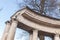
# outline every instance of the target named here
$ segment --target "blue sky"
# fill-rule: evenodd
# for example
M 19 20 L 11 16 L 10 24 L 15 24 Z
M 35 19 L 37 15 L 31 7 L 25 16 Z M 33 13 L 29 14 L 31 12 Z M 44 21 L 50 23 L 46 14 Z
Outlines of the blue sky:
M 16 0 L 0 0 L 0 10 L 2 7 L 2 10 L 0 12 L 0 38 L 1 38 L 3 31 L 5 27 L 5 21 L 9 20 L 12 15 L 18 10 L 19 10 L 19 6 L 17 4 Z M 20 0 L 20 4 L 22 1 L 23 0 Z
M 17 4 L 16 0 L 0 0 L 0 10 L 2 7 L 2 10 L 0 12 L 0 39 L 2 35 L 5 27 L 5 22 L 10 19 L 10 18 L 14 13 L 20 9 L 18 5 Z M 16 31 L 15 40 L 29 40 L 27 38 L 29 34 L 23 30 L 17 28 Z M 22 0 L 18 0 L 18 3 L 22 3 L 23 1 Z M 50 40 L 52 39 L 46 38 L 46 40 Z M 20 31 L 20 32 L 19 33 L 19 31 Z M 25 33 L 27 34 L 24 34 Z M 19 34 L 19 35 L 18 36 L 18 34 Z

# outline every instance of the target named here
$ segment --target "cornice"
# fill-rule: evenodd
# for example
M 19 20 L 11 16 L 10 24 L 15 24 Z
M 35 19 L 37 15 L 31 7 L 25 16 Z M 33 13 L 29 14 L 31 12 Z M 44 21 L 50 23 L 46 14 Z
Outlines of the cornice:
M 26 12 L 22 14 L 23 17 L 31 21 L 39 24 L 40 25 L 42 25 L 54 28 L 60 28 L 60 21 L 56 20 L 55 20 L 48 18 L 41 16 L 40 16 L 36 14 L 31 13 L 31 14 L 27 12 L 26 14 Z M 38 19 L 38 17 L 39 17 L 39 18 Z M 43 19 L 43 20 L 42 21 L 42 19 Z M 46 19 L 46 20 L 45 21 L 45 19 Z

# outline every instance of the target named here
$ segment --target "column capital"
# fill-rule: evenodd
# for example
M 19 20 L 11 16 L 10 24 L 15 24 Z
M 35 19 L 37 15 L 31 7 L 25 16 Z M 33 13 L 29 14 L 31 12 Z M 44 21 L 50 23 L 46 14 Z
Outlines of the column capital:
M 15 18 L 11 18 L 11 22 L 14 22 L 12 21 L 17 22 L 19 21 Z
M 55 36 L 58 36 L 56 37 L 60 36 L 59 34 L 55 34 Z
M 6 21 L 5 23 L 8 24 L 6 23 L 10 23 L 10 21 Z
M 57 31 L 56 34 L 54 36 L 54 40 L 60 40 L 60 35 Z
M 55 34 L 56 35 L 60 35 L 60 34 L 57 30 Z

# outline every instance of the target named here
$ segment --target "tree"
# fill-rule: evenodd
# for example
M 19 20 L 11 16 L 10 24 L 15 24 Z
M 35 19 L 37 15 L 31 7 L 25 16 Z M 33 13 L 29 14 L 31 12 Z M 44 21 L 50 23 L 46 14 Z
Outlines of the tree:
M 22 0 L 25 2 L 21 3 L 18 3 L 20 1 L 16 0 L 19 1 L 17 3 L 17 4 L 19 7 L 20 8 L 24 6 L 27 6 L 34 11 L 39 13 L 40 14 L 41 14 L 52 17 L 55 16 L 56 19 L 57 16 L 60 16 L 58 11 L 60 11 L 60 6 L 58 7 L 56 6 L 60 5 L 60 2 L 57 0 Z M 59 2 L 59 3 L 58 4 L 58 2 Z M 58 10 L 58 8 L 59 8 L 59 9 Z M 56 11 L 56 9 L 57 9 L 57 10 Z M 58 17 L 58 18 L 59 18 L 60 17 Z
M 24 0 L 24 1 L 28 7 L 29 7 L 33 10 L 41 14 L 44 12 L 44 8 L 45 0 Z M 43 5 L 42 6 L 42 4 L 43 4 Z
M 54 0 L 46 0 L 45 5 L 45 12 L 48 13 L 48 16 L 52 16 L 56 14 L 54 11 L 57 9 L 57 3 L 56 2 L 58 1 Z
M 56 4 L 57 6 L 56 1 L 58 0 L 23 0 L 24 2 L 23 3 L 19 3 L 17 2 L 20 8 L 22 6 L 27 6 L 33 10 L 34 11 L 39 13 L 40 14 L 48 15 L 47 14 L 47 12 L 49 12 L 48 14 L 51 15 L 53 14 L 49 13 L 51 12 L 55 10 L 56 8 Z
M 51 16 L 50 12 L 54 10 L 55 8 L 56 10 L 56 4 L 57 6 L 56 1 L 57 0 L 24 0 L 24 1 L 28 7 L 29 7 L 33 10 L 41 14 L 47 15 L 46 11 L 47 12 L 48 11 Z

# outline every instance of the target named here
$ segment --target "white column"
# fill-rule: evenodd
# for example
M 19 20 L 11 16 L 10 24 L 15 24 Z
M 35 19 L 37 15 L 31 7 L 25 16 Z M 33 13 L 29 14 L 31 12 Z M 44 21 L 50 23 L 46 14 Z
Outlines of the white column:
M 33 30 L 33 39 L 31 40 L 38 40 L 38 30 Z
M 8 33 L 10 28 L 10 22 L 8 21 L 7 20 L 6 25 L 3 35 L 1 40 L 6 40 L 7 38 Z
M 54 37 L 54 40 L 60 40 L 59 35 L 60 34 L 56 34 Z
M 29 40 L 32 40 L 33 39 L 33 35 L 32 32 L 29 36 Z
M 8 37 L 7 36 L 7 40 L 14 40 L 15 33 L 18 23 L 19 22 L 15 19 L 12 19 L 12 22 L 11 26 Z
M 39 35 L 40 40 L 44 40 L 44 35 Z

